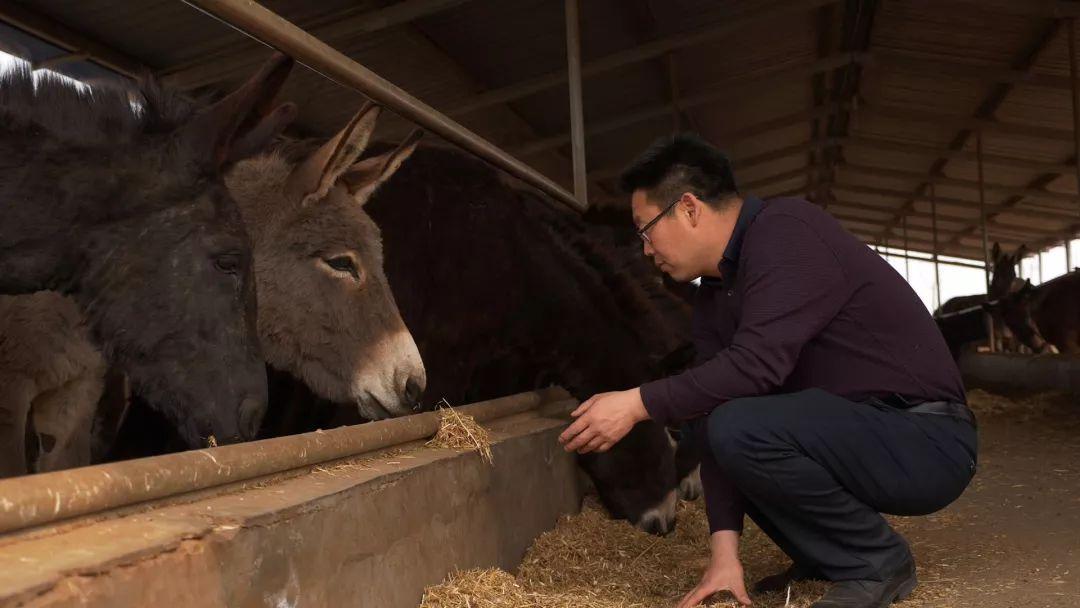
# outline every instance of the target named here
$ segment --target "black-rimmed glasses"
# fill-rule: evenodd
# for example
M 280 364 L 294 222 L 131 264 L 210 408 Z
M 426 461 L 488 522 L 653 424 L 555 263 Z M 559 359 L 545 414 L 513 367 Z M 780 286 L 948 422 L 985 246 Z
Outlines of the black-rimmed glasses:
M 672 208 L 682 200 L 682 196 L 671 203 L 656 216 L 637 231 L 637 235 L 646 243 L 653 245 L 647 233 L 650 229 L 672 210 Z

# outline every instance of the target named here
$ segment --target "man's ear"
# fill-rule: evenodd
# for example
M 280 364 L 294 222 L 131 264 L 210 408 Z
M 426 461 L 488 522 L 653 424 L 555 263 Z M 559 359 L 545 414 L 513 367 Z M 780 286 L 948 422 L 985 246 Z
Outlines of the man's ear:
M 679 212 L 686 214 L 691 226 L 696 227 L 700 220 L 704 203 L 692 193 L 687 192 L 682 194 L 679 206 Z

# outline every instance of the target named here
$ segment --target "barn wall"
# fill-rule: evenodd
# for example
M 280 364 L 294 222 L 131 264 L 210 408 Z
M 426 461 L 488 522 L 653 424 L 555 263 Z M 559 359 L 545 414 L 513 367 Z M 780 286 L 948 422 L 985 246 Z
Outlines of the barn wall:
M 961 358 L 960 365 L 964 378 L 981 386 L 1016 388 L 1038 391 L 1051 390 L 1065 390 L 1080 396 L 1080 357 L 1058 355 L 1052 356 L 1040 356 L 988 353 L 967 353 Z
M 238 492 L 21 539 L 0 539 L 0 606 L 217 607 L 353 606 L 387 608 L 415 608 L 425 587 L 440 581 L 453 569 L 486 566 L 515 569 L 534 537 L 553 526 L 561 515 L 579 511 L 581 496 L 574 460 L 555 441 L 565 422 L 524 413 L 492 424 L 494 467 L 482 462 L 477 454 L 425 448 L 386 456 L 361 465 L 319 467 L 306 474 Z

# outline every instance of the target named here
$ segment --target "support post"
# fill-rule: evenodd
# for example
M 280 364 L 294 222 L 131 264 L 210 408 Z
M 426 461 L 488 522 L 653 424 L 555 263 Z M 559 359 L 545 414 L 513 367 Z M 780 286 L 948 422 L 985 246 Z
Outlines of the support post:
M 981 129 L 976 134 L 976 151 L 978 186 L 982 250 L 984 265 L 984 275 L 987 298 L 989 299 L 991 279 L 991 263 L 989 256 L 986 207 L 985 202 L 985 189 L 983 155 L 983 135 Z M 987 321 L 988 325 L 989 347 L 990 352 L 997 352 L 996 320 L 994 316 L 990 315 Z
M 910 283 L 910 270 L 909 243 L 907 227 L 907 214 L 902 219 L 902 231 L 903 245 L 905 256 L 904 260 L 905 276 L 905 280 Z
M 1077 182 L 1077 210 L 1080 215 L 1080 71 L 1077 66 L 1076 35 L 1076 18 L 1069 18 L 1067 30 L 1072 104 L 1074 153 L 1073 158 Z M 1065 242 L 1067 272 L 1073 268 L 1070 243 L 1071 238 L 1067 234 Z
M 934 276 L 934 304 L 935 310 L 941 307 L 940 282 L 940 276 L 938 260 L 939 245 L 938 238 L 937 213 L 936 202 L 936 189 L 934 183 L 930 182 L 929 187 L 931 207 L 932 237 Z
M 582 206 L 587 206 L 587 182 L 582 95 L 579 0 L 565 0 L 566 34 L 572 153 L 574 194 Z

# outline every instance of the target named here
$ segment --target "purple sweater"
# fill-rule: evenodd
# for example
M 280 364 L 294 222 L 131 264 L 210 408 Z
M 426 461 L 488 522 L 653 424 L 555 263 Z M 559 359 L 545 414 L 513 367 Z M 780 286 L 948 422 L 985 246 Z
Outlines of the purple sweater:
M 672 425 L 704 416 L 730 399 L 819 388 L 852 401 L 898 394 L 915 401 L 966 400 L 960 374 L 934 321 L 910 286 L 886 261 L 848 232 L 824 210 L 802 199 L 784 198 L 767 202 L 747 196 L 719 268 L 724 279 L 703 279 L 694 306 L 693 333 L 698 359 L 697 366 L 681 374 L 642 385 L 641 393 L 647 411 L 655 422 Z M 703 454 L 702 474 L 711 528 L 741 530 L 743 512 L 737 491 L 718 475 L 710 454 Z

